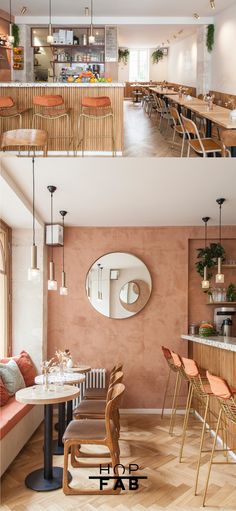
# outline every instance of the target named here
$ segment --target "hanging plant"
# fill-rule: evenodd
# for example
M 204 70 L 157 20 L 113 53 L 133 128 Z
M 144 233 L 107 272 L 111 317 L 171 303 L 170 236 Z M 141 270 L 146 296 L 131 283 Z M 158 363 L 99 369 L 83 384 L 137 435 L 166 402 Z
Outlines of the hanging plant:
M 211 53 L 213 49 L 214 45 L 214 40 L 215 28 L 214 24 L 211 24 L 207 26 L 207 32 L 206 45 L 209 53 Z
M 210 281 L 213 275 L 212 270 L 217 266 L 218 260 L 221 256 L 223 262 L 225 259 L 225 250 L 223 246 L 219 243 L 212 243 L 205 248 L 201 248 L 197 249 L 198 254 L 197 257 L 198 260 L 195 265 L 197 271 L 202 278 L 204 277 L 204 267 L 206 266 L 209 271 L 206 279 Z
M 157 64 L 159 61 L 163 59 L 164 55 L 162 50 L 160 49 L 155 50 L 152 54 L 152 60 L 153 64 Z
M 19 30 L 19 26 L 15 24 L 13 24 L 12 27 L 12 35 L 14 36 L 14 40 L 13 47 L 18 47 L 20 42 Z
M 125 65 L 127 65 L 129 57 L 130 52 L 129 51 L 128 49 L 123 49 L 119 48 L 118 53 L 118 58 L 119 62 L 121 62 Z

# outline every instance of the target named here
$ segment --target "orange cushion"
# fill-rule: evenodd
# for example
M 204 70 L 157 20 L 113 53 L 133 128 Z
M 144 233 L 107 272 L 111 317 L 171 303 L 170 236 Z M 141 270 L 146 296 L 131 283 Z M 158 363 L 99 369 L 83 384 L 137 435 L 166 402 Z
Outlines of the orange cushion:
M 10 396 L 5 386 L 1 377 L 0 378 L 0 404 L 1 408 L 3 406 L 9 401 L 10 397 Z
M 111 102 L 109 97 L 105 97 L 99 96 L 101 97 L 84 97 L 82 100 L 82 106 L 85 107 L 90 107 L 94 108 L 99 107 L 107 107 L 111 106 Z
M 26 351 L 22 351 L 19 355 L 12 357 L 8 358 L 4 358 L 0 360 L 1 363 L 7 363 L 9 360 L 14 359 L 17 364 L 20 370 L 25 382 L 26 387 L 29 386 L 34 385 L 34 380 L 37 374 L 36 369 L 32 361 L 30 356 Z
M 14 397 L 11 397 L 6 405 L 1 408 L 0 413 L 0 440 L 20 421 L 33 407 L 33 405 L 27 405 L 17 402 Z
M 0 108 L 9 108 L 13 106 L 14 104 L 13 99 L 11 97 L 5 96 L 0 96 Z
M 64 103 L 62 96 L 58 95 L 49 95 L 45 96 L 34 96 L 33 99 L 33 104 L 46 107 L 53 107 L 63 105 Z

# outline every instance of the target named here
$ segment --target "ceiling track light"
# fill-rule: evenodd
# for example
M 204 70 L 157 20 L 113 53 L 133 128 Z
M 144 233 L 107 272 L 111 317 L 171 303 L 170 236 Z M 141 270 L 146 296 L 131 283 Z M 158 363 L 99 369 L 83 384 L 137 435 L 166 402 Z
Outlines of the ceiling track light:
M 207 265 L 204 265 L 204 273 L 202 283 L 202 289 L 204 290 L 208 290 L 210 287 L 210 283 L 208 279 L 207 270 Z M 203 217 L 202 220 L 204 222 L 205 226 L 205 250 L 207 246 L 207 228 L 208 222 L 210 219 L 210 217 Z
M 95 36 L 93 34 L 93 0 L 91 0 L 91 18 L 90 31 L 89 40 L 89 44 L 91 44 L 91 45 L 95 43 Z
M 35 162 L 34 156 L 32 159 L 32 236 L 31 257 L 31 265 L 29 269 L 28 270 L 28 280 L 34 282 L 39 282 L 40 278 L 40 271 L 38 267 L 37 266 L 37 247 L 35 243 L 35 170 L 34 166 Z
M 219 206 L 219 244 L 221 247 L 222 232 L 221 234 L 222 224 L 222 206 L 224 203 L 226 199 L 222 198 L 218 198 L 220 199 L 216 199 L 216 201 Z M 224 275 L 222 272 L 222 261 L 221 257 L 218 257 L 218 270 L 217 272 L 215 281 L 219 284 L 224 283 Z
M 89 15 L 89 8 L 87 7 L 85 7 L 85 16 L 88 17 Z
M 64 296 L 68 295 L 68 289 L 66 285 L 66 277 L 64 261 L 64 221 L 66 214 L 67 216 L 67 211 L 61 209 L 60 214 L 62 218 L 63 230 L 63 238 L 62 257 L 62 269 L 61 280 L 60 295 Z
M 49 291 L 53 291 L 57 290 L 57 282 L 55 279 L 54 263 L 53 258 L 53 195 L 57 188 L 55 186 L 51 185 L 47 187 L 47 188 L 50 193 L 51 217 L 51 257 L 49 265 L 49 272 L 48 289 Z
M 26 6 L 22 6 L 20 10 L 20 15 L 22 16 L 26 14 L 28 9 L 27 8 Z
M 211 9 L 215 9 L 215 0 L 210 0 L 210 3 Z
M 47 41 L 50 45 L 51 44 L 53 43 L 52 26 L 52 11 L 51 0 L 49 0 L 49 21 L 48 32 Z
M 200 15 L 198 13 L 194 13 L 193 16 L 193 18 L 197 19 L 196 20 L 200 19 Z

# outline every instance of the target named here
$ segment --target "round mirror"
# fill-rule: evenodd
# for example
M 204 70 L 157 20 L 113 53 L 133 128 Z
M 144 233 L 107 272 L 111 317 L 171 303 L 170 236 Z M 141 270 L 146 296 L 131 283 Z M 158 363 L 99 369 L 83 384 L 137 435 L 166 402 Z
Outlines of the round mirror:
M 152 283 L 149 271 L 144 263 L 138 258 L 131 254 L 119 252 L 106 254 L 93 263 L 86 277 L 86 290 L 87 296 L 92 306 L 99 312 L 105 316 L 116 319 L 124 319 L 133 316 L 143 309 L 150 297 L 152 288 Z

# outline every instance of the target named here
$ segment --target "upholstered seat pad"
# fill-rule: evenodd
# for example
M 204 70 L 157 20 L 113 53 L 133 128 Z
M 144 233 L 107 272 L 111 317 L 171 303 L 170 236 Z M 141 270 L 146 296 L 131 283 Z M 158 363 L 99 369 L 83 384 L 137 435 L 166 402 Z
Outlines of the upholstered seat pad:
M 7 403 L 7 404 L 0 408 L 0 436 L 1 440 L 24 416 L 34 407 L 32 405 L 28 405 L 20 403 L 15 400 L 15 397 L 11 397 Z
M 72 420 L 67 427 L 63 436 L 63 441 L 70 440 L 79 440 L 83 441 L 88 440 L 102 440 L 106 438 L 106 433 L 105 420 L 101 419 L 93 420 L 95 419 L 87 419 L 83 420 Z M 114 425 L 111 420 L 110 424 L 111 432 L 115 430 Z
M 90 389 L 86 389 L 84 393 L 84 397 L 87 398 L 92 398 L 94 397 L 96 399 L 103 398 L 105 399 L 107 393 L 107 389 L 97 388 L 92 388 Z
M 104 400 L 83 400 L 79 405 L 74 411 L 74 414 L 105 414 L 106 401 Z

